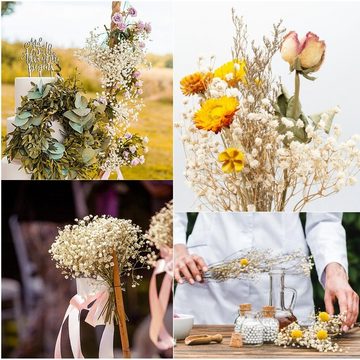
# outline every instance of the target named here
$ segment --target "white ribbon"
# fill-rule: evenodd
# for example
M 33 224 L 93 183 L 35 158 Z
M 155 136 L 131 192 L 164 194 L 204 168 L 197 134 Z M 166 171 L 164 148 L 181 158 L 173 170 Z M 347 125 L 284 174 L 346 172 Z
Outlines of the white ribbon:
M 103 175 L 102 174 L 101 180 L 108 180 L 110 176 L 112 171 L 110 170 L 106 170 Z M 117 180 L 124 180 L 123 176 L 119 167 L 117 167 L 116 170 L 117 176 Z
M 76 279 L 77 289 L 77 294 L 71 299 L 60 328 L 56 343 L 54 357 L 57 358 L 62 358 L 61 349 L 61 336 L 64 323 L 68 318 L 68 327 L 70 343 L 71 348 L 74 358 L 84 358 L 81 348 L 80 329 L 80 315 L 82 310 L 87 309 L 89 312 L 85 320 L 89 324 L 94 327 L 98 325 L 105 325 L 105 327 L 100 341 L 99 350 L 99 358 L 114 358 L 113 347 L 114 326 L 113 322 L 109 323 L 105 322 L 104 313 L 102 316 L 101 314 L 104 307 L 107 302 L 109 295 L 108 287 L 102 280 L 86 279 Z

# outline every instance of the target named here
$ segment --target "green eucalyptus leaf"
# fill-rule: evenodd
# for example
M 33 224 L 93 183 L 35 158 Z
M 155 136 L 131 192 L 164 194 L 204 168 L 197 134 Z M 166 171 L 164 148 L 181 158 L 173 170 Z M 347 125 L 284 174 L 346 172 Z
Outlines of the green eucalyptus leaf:
M 38 88 L 38 90 L 42 95 L 43 91 L 43 82 L 41 78 L 37 86 Z
M 86 108 L 88 104 L 87 98 L 83 96 L 78 92 L 75 97 L 75 107 L 79 109 L 80 108 Z
M 33 100 L 38 99 L 42 97 L 42 94 L 38 91 L 34 91 L 36 92 L 29 92 L 27 97 L 28 97 L 29 100 Z
M 83 129 L 82 125 L 78 124 L 74 122 L 70 121 L 69 124 L 75 131 L 79 133 L 83 133 Z
M 77 108 L 72 110 L 76 115 L 81 116 L 85 116 L 89 114 L 91 110 L 90 108 Z
M 44 116 L 43 115 L 39 115 L 41 116 L 33 117 L 29 122 L 29 124 L 34 126 L 38 126 L 42 124 L 41 123 L 43 119 Z
M 65 149 L 64 145 L 56 141 L 54 141 L 48 149 L 49 153 L 54 154 L 62 154 L 64 153 Z
M 85 148 L 82 153 L 82 158 L 84 163 L 88 163 L 89 162 L 95 157 L 96 153 L 96 151 L 90 148 Z
M 44 98 L 49 94 L 51 89 L 51 85 L 47 84 L 43 93 L 42 94 L 42 98 Z
M 71 121 L 77 123 L 81 123 L 81 119 L 78 115 L 74 114 L 75 113 L 71 110 L 69 110 L 67 111 L 62 115 Z
M 16 126 L 20 127 L 24 125 L 28 122 L 28 118 L 22 119 L 17 116 L 15 117 L 15 121 L 12 123 Z
M 48 155 L 50 159 L 55 160 L 60 160 L 63 156 L 63 154 L 53 154 L 51 153 Z
M 18 118 L 22 119 L 26 119 L 32 116 L 31 112 L 27 111 L 26 111 L 24 112 L 23 112 L 17 115 Z

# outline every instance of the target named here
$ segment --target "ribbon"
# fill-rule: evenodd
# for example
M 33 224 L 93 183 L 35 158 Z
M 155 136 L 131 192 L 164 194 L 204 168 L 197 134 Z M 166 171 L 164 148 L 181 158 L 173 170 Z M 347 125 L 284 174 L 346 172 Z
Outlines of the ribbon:
M 89 310 L 85 320 L 89 324 L 94 327 L 98 325 L 106 325 L 100 341 L 99 350 L 99 358 L 114 358 L 113 347 L 114 323 L 105 323 L 102 314 L 103 309 L 107 302 L 109 297 L 108 289 L 104 289 L 93 295 L 88 295 L 84 296 L 77 294 L 71 299 L 60 328 L 56 343 L 54 355 L 55 358 L 62 358 L 61 349 L 61 336 L 64 323 L 68 318 L 68 329 L 71 348 L 74 358 L 84 358 L 81 350 L 80 327 L 80 315 L 82 310 Z M 80 281 L 83 279 L 76 279 Z
M 155 268 L 150 281 L 149 292 L 149 299 L 151 318 L 149 334 L 150 338 L 157 348 L 161 350 L 165 350 L 173 347 L 173 338 L 167 331 L 163 322 L 173 284 L 173 258 L 172 249 L 163 247 L 160 252 L 162 258 L 157 261 Z M 165 273 L 159 294 L 158 295 L 156 284 L 156 276 L 165 272 Z
M 106 170 L 103 175 L 102 174 L 101 180 L 108 180 L 110 176 L 112 171 L 110 170 Z M 116 170 L 117 176 L 117 180 L 124 180 L 123 176 L 119 167 L 117 167 Z

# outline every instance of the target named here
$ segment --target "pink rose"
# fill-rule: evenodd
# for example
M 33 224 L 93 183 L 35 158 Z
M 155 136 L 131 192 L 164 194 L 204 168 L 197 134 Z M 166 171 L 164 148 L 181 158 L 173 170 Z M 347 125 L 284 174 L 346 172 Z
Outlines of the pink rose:
M 306 37 L 299 41 L 297 32 L 291 31 L 285 37 L 281 46 L 280 51 L 283 59 L 289 63 L 292 68 L 296 67 L 295 66 L 296 59 L 299 59 L 301 68 L 304 70 L 311 70 L 312 72 L 317 71 L 320 67 L 324 59 L 326 46 L 324 41 L 319 40 L 319 37 L 315 34 L 309 31 L 306 35 Z

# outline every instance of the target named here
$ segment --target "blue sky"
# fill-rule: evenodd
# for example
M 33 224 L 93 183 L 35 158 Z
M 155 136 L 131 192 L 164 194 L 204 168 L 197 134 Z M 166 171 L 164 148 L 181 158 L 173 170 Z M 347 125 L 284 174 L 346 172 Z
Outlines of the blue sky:
M 17 41 L 27 42 L 31 37 L 36 38 L 42 37 L 45 40 L 51 43 L 56 47 L 82 47 L 89 32 L 98 26 L 103 27 L 104 24 L 108 25 L 111 12 L 111 2 L 107 1 L 49 1 L 45 2 L 37 1 L 24 1 L 16 5 L 14 14 L 2 17 L 2 39 L 12 42 Z M 172 12 L 171 3 L 167 1 L 132 1 L 131 3 L 138 11 L 138 18 L 142 20 L 151 22 L 153 31 L 151 37 L 152 41 L 147 43 L 149 52 L 160 54 L 172 53 Z

